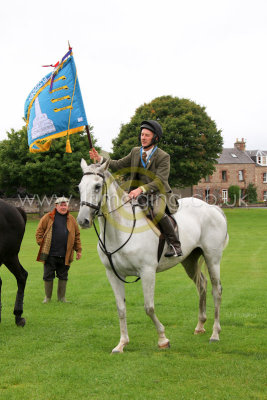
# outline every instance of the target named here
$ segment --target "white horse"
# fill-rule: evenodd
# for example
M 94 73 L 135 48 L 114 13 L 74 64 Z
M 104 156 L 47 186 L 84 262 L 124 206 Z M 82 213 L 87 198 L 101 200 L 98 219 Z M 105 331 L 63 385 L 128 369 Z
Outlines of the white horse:
M 220 264 L 222 253 L 228 242 L 227 223 L 224 214 L 219 207 L 208 204 L 196 198 L 184 198 L 179 200 L 179 209 L 174 216 L 178 224 L 183 256 L 167 258 L 162 255 L 158 262 L 157 252 L 159 239 L 155 229 L 152 229 L 151 224 L 145 217 L 140 207 L 133 208 L 126 194 L 108 171 L 108 162 L 101 165 L 97 164 L 88 165 L 83 159 L 81 165 L 84 175 L 79 185 L 81 204 L 77 220 L 81 228 L 90 228 L 97 213 L 98 214 L 100 229 L 98 251 L 100 258 L 106 269 L 106 273 L 115 295 L 120 325 L 120 340 L 118 344 L 112 351 L 122 353 L 124 348 L 129 342 L 126 318 L 125 291 L 125 281 L 127 276 L 133 276 L 140 277 L 144 296 L 144 305 L 146 313 L 154 322 L 158 335 L 158 347 L 163 348 L 169 347 L 169 341 L 165 335 L 165 329 L 155 314 L 154 305 L 155 274 L 182 263 L 188 276 L 195 282 L 199 295 L 199 310 L 198 321 L 194 334 L 205 333 L 204 325 L 206 318 L 206 296 L 207 280 L 200 270 L 199 257 L 203 256 L 210 276 L 215 309 L 215 316 L 212 335 L 209 341 L 218 341 L 221 329 L 219 317 L 222 289 L 220 281 Z

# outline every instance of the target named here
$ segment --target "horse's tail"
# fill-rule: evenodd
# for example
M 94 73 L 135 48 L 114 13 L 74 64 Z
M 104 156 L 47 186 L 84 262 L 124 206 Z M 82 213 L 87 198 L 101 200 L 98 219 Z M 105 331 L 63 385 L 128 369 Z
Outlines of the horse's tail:
M 226 221 L 227 223 L 227 220 L 225 214 L 222 209 L 218 206 L 213 206 L 222 214 Z
M 207 265 L 204 258 L 203 253 L 201 253 L 198 259 L 197 263 L 197 267 L 195 273 L 195 279 L 196 287 L 199 288 L 201 287 L 200 282 L 203 277 L 206 281 L 208 273 L 207 270 Z
M 226 234 L 224 243 L 223 250 L 227 247 L 229 240 L 229 236 L 227 230 L 227 219 L 225 213 L 223 211 L 219 206 L 215 206 L 217 210 L 222 214 L 225 219 L 226 225 Z
M 186 270 L 191 279 L 195 282 L 197 288 L 203 287 L 204 290 L 204 286 L 200 284 L 201 280 L 206 280 L 207 272 L 207 267 L 204 256 L 203 255 L 203 251 L 200 247 L 196 247 L 184 261 L 182 261 L 182 264 Z M 192 276 L 192 271 L 194 271 L 193 275 Z
M 25 225 L 26 225 L 27 219 L 27 215 L 25 211 L 20 207 L 16 207 L 18 211 L 19 211 L 22 216 L 24 220 Z
M 224 244 L 223 250 L 227 247 L 229 240 L 229 236 L 227 232 Z

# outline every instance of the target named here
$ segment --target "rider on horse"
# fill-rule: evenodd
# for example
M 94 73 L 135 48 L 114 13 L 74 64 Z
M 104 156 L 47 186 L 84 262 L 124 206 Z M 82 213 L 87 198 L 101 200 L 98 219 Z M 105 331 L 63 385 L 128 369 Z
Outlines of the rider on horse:
M 116 171 L 130 167 L 130 182 L 129 197 L 138 200 L 141 206 L 144 199 L 152 206 L 154 217 L 161 229 L 170 248 L 165 252 L 165 257 L 175 257 L 182 256 L 182 252 L 178 234 L 168 216 L 167 213 L 172 214 L 176 213 L 178 206 L 178 202 L 169 185 L 168 181 L 170 169 L 170 156 L 157 146 L 162 135 L 162 127 L 157 121 L 153 120 L 142 121 L 139 137 L 141 143 L 141 147 L 134 147 L 128 155 L 119 160 L 110 160 L 109 166 L 112 171 Z M 91 159 L 102 163 L 106 161 L 94 148 L 88 152 Z

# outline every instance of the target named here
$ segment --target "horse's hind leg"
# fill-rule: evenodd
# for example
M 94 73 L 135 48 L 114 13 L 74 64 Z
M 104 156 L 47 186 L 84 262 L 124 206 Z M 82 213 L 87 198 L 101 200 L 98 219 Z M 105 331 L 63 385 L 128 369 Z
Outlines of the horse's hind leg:
M 194 332 L 194 334 L 198 334 L 205 333 L 204 325 L 207 319 L 206 314 L 206 303 L 207 283 L 207 279 L 200 270 L 201 266 L 199 262 L 199 258 L 202 253 L 201 249 L 195 249 L 182 263 L 188 276 L 193 280 L 196 285 L 198 291 L 199 297 L 199 305 L 198 322 Z
M 144 305 L 146 313 L 152 320 L 157 330 L 158 336 L 158 344 L 159 348 L 166 348 L 170 347 L 170 341 L 166 338 L 165 333 L 165 329 L 161 322 L 158 319 L 154 311 L 154 300 L 155 278 L 155 272 L 150 270 L 144 270 L 141 276 L 141 279 L 144 297 Z
M 120 341 L 118 345 L 112 350 L 112 353 L 122 353 L 124 348 L 129 342 L 129 340 L 127 328 L 126 315 L 125 292 L 125 287 L 123 282 L 118 279 L 115 275 L 113 271 L 106 269 L 106 274 L 111 285 L 116 299 L 117 309 L 119 318 L 120 326 Z
M 6 262 L 4 262 L 6 266 L 15 277 L 17 281 L 17 285 L 18 287 L 15 304 L 13 313 L 15 316 L 15 322 L 17 326 L 24 326 L 26 322 L 24 318 L 21 317 L 21 316 L 23 312 L 23 306 L 24 292 L 28 273 L 22 266 L 19 261 L 18 256 L 19 255 L 15 255 L 15 256 L 10 257 L 4 261 Z
M 2 281 L 1 276 L 0 279 L 0 323 L 1 321 L 1 314 L 2 306 L 1 299 L 1 295 Z
M 222 288 L 220 280 L 220 258 L 219 260 L 216 256 L 216 262 L 212 259 L 206 259 L 206 262 L 208 269 L 212 285 L 212 293 L 214 301 L 215 313 L 213 329 L 212 335 L 210 338 L 211 342 L 215 341 L 219 341 L 219 334 L 221 330 L 220 321 L 220 306 L 221 302 Z

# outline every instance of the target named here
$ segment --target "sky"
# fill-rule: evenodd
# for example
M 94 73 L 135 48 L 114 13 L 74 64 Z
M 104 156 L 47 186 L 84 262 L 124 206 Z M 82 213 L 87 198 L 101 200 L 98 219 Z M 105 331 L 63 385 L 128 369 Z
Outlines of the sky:
M 50 70 L 41 65 L 54 64 L 68 51 L 68 40 L 72 47 L 88 121 L 100 146 L 107 151 L 112 150 L 112 139 L 118 135 L 122 124 L 128 123 L 138 107 L 160 96 L 167 95 L 189 99 L 206 108 L 208 114 L 222 132 L 225 147 L 233 147 L 235 140 L 244 138 L 248 150 L 267 150 L 267 4 L 266 0 L 77 0 L 47 0 L 43 2 L 36 0 L 3 0 L 0 5 L 1 81 L 0 112 L 0 140 L 7 138 L 6 132 L 23 127 L 24 103 L 31 90 Z

